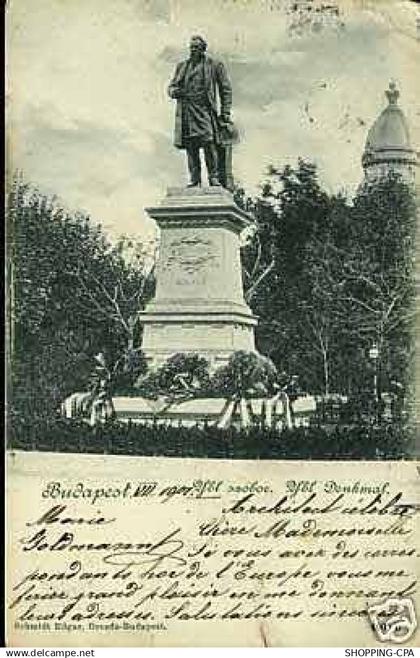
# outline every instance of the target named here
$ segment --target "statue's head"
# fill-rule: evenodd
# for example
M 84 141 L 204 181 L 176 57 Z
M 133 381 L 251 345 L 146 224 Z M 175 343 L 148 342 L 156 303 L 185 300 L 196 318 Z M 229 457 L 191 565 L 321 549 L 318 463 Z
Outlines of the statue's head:
M 202 57 L 207 48 L 207 44 L 205 40 L 199 35 L 195 35 L 191 37 L 190 44 L 190 54 L 192 59 L 198 59 Z

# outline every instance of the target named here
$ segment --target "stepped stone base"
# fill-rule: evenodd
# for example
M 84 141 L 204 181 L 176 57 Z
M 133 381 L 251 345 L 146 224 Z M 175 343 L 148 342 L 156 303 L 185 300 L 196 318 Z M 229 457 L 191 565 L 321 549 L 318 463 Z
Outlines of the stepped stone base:
M 174 403 L 169 406 L 162 400 L 151 400 L 140 397 L 114 397 L 113 401 L 116 415 L 119 420 L 141 424 L 161 424 L 189 426 L 207 423 L 211 425 L 216 425 L 220 419 L 226 407 L 226 398 L 198 398 L 178 403 Z M 315 410 L 315 401 L 313 397 L 309 396 L 297 401 L 294 406 L 297 425 L 305 425 Z M 273 426 L 281 428 L 285 422 L 285 416 L 282 404 L 278 402 L 273 414 Z M 250 403 L 253 414 L 257 417 L 261 417 L 266 400 L 260 399 L 252 399 Z M 239 409 L 232 420 L 234 425 L 240 425 Z

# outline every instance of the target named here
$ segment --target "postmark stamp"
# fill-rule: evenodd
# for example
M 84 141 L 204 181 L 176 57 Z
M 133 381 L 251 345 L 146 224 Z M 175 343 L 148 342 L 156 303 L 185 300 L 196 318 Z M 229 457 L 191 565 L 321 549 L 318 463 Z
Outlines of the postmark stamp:
M 381 602 L 368 607 L 368 615 L 373 629 L 381 642 L 391 642 L 399 644 L 404 643 L 412 637 L 417 627 L 417 621 L 415 607 L 411 598 L 400 598 L 394 597 L 386 599 Z

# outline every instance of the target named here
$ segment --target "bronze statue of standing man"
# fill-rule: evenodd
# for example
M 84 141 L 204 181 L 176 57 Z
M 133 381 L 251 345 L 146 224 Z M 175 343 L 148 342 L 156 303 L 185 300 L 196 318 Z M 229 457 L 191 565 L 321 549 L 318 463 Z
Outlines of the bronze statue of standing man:
M 230 116 L 232 101 L 232 89 L 224 64 L 206 55 L 207 44 L 201 36 L 192 36 L 190 43 L 190 58 L 177 65 L 174 76 L 169 86 L 168 95 L 177 101 L 174 142 L 176 147 L 186 150 L 190 179 L 189 187 L 201 186 L 201 173 L 200 150 L 203 148 L 210 186 L 223 186 L 229 189 L 233 189 L 232 166 L 232 144 L 236 138 L 236 132 Z

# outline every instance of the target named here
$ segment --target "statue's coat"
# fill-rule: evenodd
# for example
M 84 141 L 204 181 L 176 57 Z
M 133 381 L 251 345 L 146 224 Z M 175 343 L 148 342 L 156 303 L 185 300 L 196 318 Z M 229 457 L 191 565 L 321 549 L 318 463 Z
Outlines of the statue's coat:
M 210 110 L 216 118 L 220 116 L 229 116 L 232 103 L 232 88 L 225 67 L 222 62 L 215 60 L 210 57 L 206 56 L 204 60 L 204 74 L 205 86 L 209 103 Z M 185 149 L 185 144 L 183 132 L 183 102 L 181 98 L 177 98 L 175 122 L 174 143 L 177 148 Z M 189 61 L 185 60 L 177 65 L 173 78 L 168 89 L 168 93 L 171 98 L 176 98 L 178 90 L 182 88 Z M 220 105 L 218 108 L 217 91 L 219 91 Z

